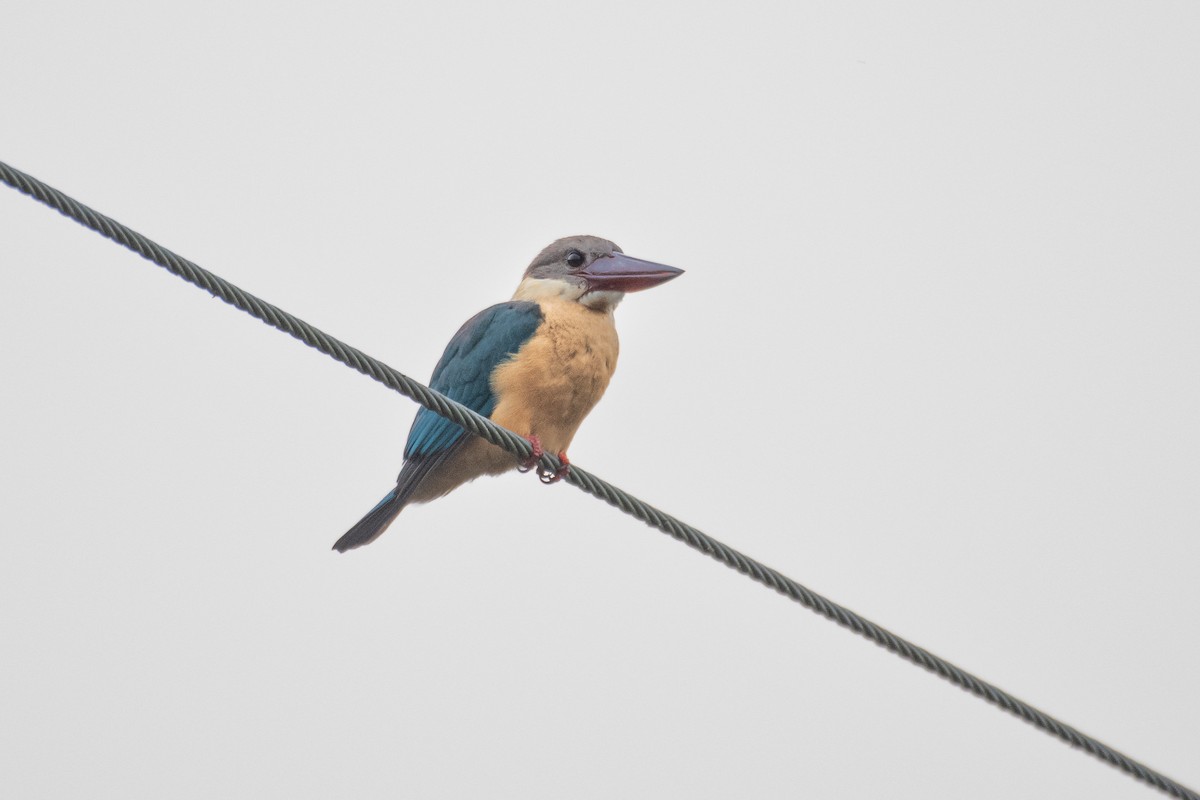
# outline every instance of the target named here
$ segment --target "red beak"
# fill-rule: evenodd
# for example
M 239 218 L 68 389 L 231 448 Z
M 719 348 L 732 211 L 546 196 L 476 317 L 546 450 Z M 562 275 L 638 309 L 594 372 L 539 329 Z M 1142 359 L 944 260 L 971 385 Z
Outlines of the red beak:
M 599 258 L 578 274 L 586 279 L 589 285 L 589 291 L 607 291 L 632 292 L 647 289 L 673 279 L 684 272 L 680 269 L 635 258 L 619 253 L 615 253 L 611 256 Z

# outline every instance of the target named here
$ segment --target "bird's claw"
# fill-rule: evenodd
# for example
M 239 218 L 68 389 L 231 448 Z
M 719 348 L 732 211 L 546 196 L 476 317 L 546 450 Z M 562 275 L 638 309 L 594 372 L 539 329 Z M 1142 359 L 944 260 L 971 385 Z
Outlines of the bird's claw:
M 570 471 L 570 463 L 566 453 L 560 451 L 557 455 L 561 465 L 553 472 L 540 468 L 538 471 L 539 480 L 544 484 L 549 485 L 557 482 L 563 479 Z
M 561 465 L 554 471 L 547 470 L 540 465 L 540 460 L 544 454 L 544 450 L 540 440 L 536 435 L 531 435 L 525 438 L 530 442 L 532 450 L 531 455 L 520 463 L 517 468 L 519 472 L 526 473 L 536 468 L 539 479 L 542 483 L 549 485 L 561 480 L 570 472 L 570 462 L 565 452 L 559 452 L 557 455 Z
M 520 463 L 517 469 L 522 473 L 528 472 L 537 466 L 544 453 L 539 437 L 535 435 L 530 435 L 527 439 L 530 443 L 532 448 L 532 452 L 530 456 Z M 541 471 L 539 467 L 539 476 Z

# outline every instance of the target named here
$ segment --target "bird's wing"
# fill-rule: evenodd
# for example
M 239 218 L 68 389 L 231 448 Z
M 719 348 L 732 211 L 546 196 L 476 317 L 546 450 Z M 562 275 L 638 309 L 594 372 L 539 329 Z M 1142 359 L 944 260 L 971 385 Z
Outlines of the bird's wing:
M 489 308 L 469 320 L 452 339 L 434 371 L 430 384 L 434 389 L 485 416 L 489 416 L 497 403 L 489 380 L 494 369 L 517 352 L 534 333 L 542 321 L 541 311 L 537 303 L 513 301 Z M 424 479 L 453 457 L 460 443 L 466 442 L 465 429 L 422 407 L 412 425 L 405 451 L 405 461 L 394 488 L 361 520 L 335 543 L 334 549 L 344 551 L 369 543 L 382 534 L 409 501 Z
M 511 301 L 493 306 L 481 312 L 464 324 L 451 340 L 434 370 L 430 385 L 433 389 L 465 405 L 483 416 L 489 416 L 497 402 L 490 382 L 491 374 L 497 366 L 513 356 L 534 333 L 542 321 L 542 311 L 536 302 Z M 404 455 L 406 460 L 413 459 L 423 460 L 427 457 L 442 454 L 463 438 L 466 432 L 462 427 L 422 407 L 418 412 L 409 434 Z

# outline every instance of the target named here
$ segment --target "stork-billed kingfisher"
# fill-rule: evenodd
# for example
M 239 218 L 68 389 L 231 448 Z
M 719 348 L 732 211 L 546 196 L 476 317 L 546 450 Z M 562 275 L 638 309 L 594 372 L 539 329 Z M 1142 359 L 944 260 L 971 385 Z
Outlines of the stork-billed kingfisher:
M 340 553 L 372 542 L 381 535 L 406 505 L 431 501 L 482 475 L 534 468 L 543 451 L 557 452 L 563 467 L 556 473 L 538 472 L 544 482 L 555 482 L 570 470 L 566 452 L 580 424 L 604 393 L 616 366 L 619 344 L 612 313 L 626 293 L 650 288 L 677 277 L 683 270 L 626 256 L 613 242 L 589 235 L 560 239 L 544 249 L 526 270 L 512 300 L 485 309 L 464 324 L 450 342 L 434 370 L 430 387 L 530 440 L 535 455 L 522 464 L 516 457 L 427 409 L 420 408 L 410 430 L 396 487 L 333 545 Z

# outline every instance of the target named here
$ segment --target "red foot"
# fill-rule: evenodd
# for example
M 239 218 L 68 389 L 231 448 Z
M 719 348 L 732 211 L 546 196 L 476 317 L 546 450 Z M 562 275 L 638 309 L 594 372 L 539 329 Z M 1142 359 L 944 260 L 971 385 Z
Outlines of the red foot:
M 557 482 L 563 479 L 570 471 L 570 463 L 566 453 L 561 451 L 557 455 L 561 463 L 560 467 L 553 473 L 539 469 L 539 480 L 543 483 L 549 485 Z
M 526 439 L 530 442 L 532 449 L 532 453 L 526 460 L 522 461 L 518 467 L 518 472 L 525 473 L 536 467 L 544 453 L 539 437 L 535 435 L 531 435 Z

